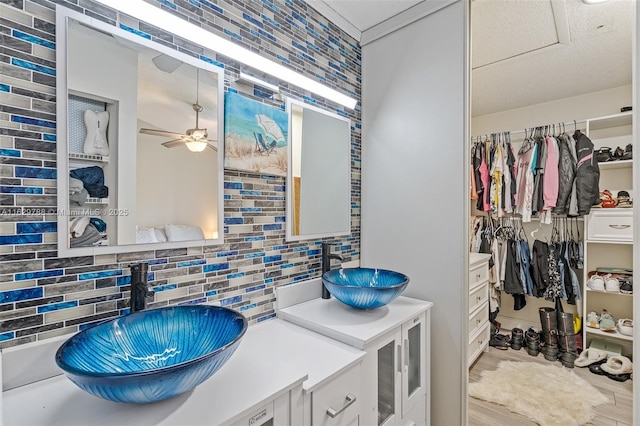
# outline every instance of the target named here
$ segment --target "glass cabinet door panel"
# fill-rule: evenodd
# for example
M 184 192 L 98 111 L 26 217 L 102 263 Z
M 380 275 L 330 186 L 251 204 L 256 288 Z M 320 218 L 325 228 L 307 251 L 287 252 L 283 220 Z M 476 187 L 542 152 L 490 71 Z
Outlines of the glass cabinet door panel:
M 395 343 L 394 339 L 387 344 L 379 349 L 377 358 L 378 362 L 377 368 L 378 386 L 378 400 L 377 404 L 378 410 L 378 425 L 382 424 L 395 414 Z
M 407 342 L 408 344 L 408 354 L 406 355 L 408 359 L 407 365 L 408 369 L 407 376 L 408 374 L 408 396 L 411 396 L 421 385 L 421 365 L 420 361 L 421 355 L 420 351 L 421 329 L 421 323 L 419 323 L 409 329 Z

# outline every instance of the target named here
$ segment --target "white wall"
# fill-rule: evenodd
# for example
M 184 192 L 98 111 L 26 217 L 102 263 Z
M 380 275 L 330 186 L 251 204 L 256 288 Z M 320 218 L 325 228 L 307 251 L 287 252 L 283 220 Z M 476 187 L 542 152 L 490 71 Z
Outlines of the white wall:
M 635 7 L 635 24 L 633 27 L 633 68 L 634 72 L 632 78 L 633 92 L 632 97 L 634 105 L 633 120 L 633 145 L 637 150 L 640 131 L 640 115 L 637 110 L 640 103 L 640 79 L 639 81 L 640 69 L 639 57 L 640 51 L 640 45 L 638 42 L 638 29 L 640 25 L 640 7 L 634 3 Z M 636 207 L 634 210 L 634 236 L 633 257 L 634 261 L 633 266 L 636 271 L 640 271 L 640 254 L 639 250 L 640 232 L 640 210 Z M 633 402 L 633 419 L 632 424 L 640 424 L 640 404 L 638 401 L 640 393 L 640 381 L 636 378 L 633 382 L 633 395 L 635 395 Z M 634 327 L 633 351 L 636 355 L 640 353 L 640 336 L 639 327 Z M 640 173 L 639 160 L 637 154 L 634 156 L 633 175 L 634 182 L 640 182 Z M 633 296 L 633 304 L 636 315 L 636 325 L 637 323 L 637 313 L 640 312 L 640 292 L 636 291 Z M 636 376 L 637 378 L 638 367 L 635 367 Z M 636 356 L 636 366 L 638 359 Z
M 471 117 L 471 135 L 475 136 L 505 131 L 522 130 L 527 127 L 531 127 L 561 122 L 565 122 L 615 114 L 620 112 L 620 108 L 632 105 L 632 94 L 631 85 L 589 93 L 582 95 L 491 114 Z
M 362 266 L 396 269 L 412 279 L 404 295 L 433 302 L 431 351 L 431 423 L 435 425 L 460 425 L 466 422 L 466 377 L 467 321 L 462 320 L 466 313 L 468 269 L 467 240 L 468 203 L 466 199 L 468 172 L 466 148 L 465 121 L 468 105 L 465 92 L 468 85 L 467 75 L 468 2 L 459 1 L 363 46 L 362 229 Z
M 155 227 L 170 224 L 199 226 L 203 231 L 206 238 L 213 238 L 213 233 L 217 231 L 217 152 L 207 149 L 199 153 L 190 152 L 185 146 L 167 148 L 161 145 L 164 140 L 160 137 L 139 134 L 137 146 L 137 177 L 136 181 L 137 205 L 137 226 L 142 227 Z

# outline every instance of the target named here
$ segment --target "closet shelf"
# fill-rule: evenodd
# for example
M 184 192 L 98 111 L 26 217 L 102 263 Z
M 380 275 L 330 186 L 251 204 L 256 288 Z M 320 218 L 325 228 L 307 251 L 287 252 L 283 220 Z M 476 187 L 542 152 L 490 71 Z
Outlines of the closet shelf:
M 629 341 L 633 341 L 633 337 L 631 336 L 624 335 L 615 331 L 611 332 L 606 332 L 599 329 L 585 327 L 585 331 L 590 334 L 593 334 L 607 337 L 612 338 Z
M 633 160 L 617 160 L 615 161 L 599 162 L 598 165 L 600 169 L 621 169 L 632 168 L 633 164 Z
M 633 245 L 633 241 L 626 241 L 620 240 L 622 241 L 602 240 L 597 240 L 587 239 L 585 242 L 592 244 L 600 244 L 621 245 Z
M 618 292 L 610 292 L 595 290 L 587 288 L 586 287 L 586 291 L 592 293 L 596 293 L 609 295 L 618 296 L 633 296 L 633 294 L 630 294 Z
M 590 119 L 588 122 L 589 127 L 589 131 L 611 128 L 613 127 L 628 126 L 632 125 L 632 112 L 630 111 L 607 116 Z
M 82 153 L 68 152 L 69 159 L 81 160 L 86 161 L 91 161 L 103 163 L 108 163 L 109 161 L 109 156 L 97 155 L 88 154 Z

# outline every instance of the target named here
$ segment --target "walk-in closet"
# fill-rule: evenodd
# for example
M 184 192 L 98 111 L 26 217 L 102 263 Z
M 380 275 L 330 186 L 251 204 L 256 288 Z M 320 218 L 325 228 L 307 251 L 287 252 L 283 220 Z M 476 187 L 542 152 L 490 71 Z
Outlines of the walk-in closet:
M 537 0 L 533 1 L 471 0 L 471 137 L 469 141 L 469 279 L 468 416 L 470 425 L 499 424 L 554 424 L 633 425 L 633 339 L 635 319 L 633 281 L 634 213 L 637 189 L 634 184 L 633 101 L 633 31 L 636 9 L 633 0 Z

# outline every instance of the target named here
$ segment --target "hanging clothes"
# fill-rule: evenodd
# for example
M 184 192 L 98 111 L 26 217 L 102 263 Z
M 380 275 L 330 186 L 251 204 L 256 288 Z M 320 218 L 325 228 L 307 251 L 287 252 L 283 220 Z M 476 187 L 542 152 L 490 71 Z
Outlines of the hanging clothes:
M 570 207 L 572 196 L 575 197 L 574 188 L 575 190 L 576 164 L 575 156 L 571 150 L 571 145 L 574 145 L 573 151 L 575 152 L 575 142 L 568 134 L 564 133 L 558 139 L 558 194 L 555 207 L 552 211 L 557 214 L 570 214 Z
M 577 166 L 576 178 L 577 180 L 577 191 L 578 215 L 585 215 L 589 214 L 591 207 L 597 203 L 599 199 L 599 178 L 600 174 L 597 160 L 594 155 L 594 146 L 591 140 L 577 129 L 572 137 L 576 140 Z

